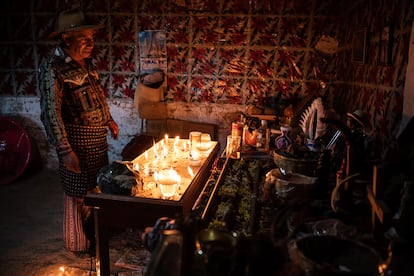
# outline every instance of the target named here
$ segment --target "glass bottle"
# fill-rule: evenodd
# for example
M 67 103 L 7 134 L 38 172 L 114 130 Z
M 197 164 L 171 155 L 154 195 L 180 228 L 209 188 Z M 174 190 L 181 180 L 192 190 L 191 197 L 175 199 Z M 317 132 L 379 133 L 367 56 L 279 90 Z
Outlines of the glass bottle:
M 291 127 L 289 126 L 282 126 L 280 127 L 281 133 L 282 134 L 275 138 L 275 146 L 277 150 L 287 150 L 292 144 L 292 140 L 289 136 L 290 130 L 291 132 Z

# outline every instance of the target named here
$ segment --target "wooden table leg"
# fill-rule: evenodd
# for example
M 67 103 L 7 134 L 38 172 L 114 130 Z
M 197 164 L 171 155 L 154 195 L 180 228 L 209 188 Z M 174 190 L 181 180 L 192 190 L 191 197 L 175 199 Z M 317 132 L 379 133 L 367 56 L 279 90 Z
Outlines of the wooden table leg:
M 108 230 L 104 222 L 103 214 L 102 210 L 98 207 L 94 208 L 95 228 L 96 250 L 96 269 L 97 275 L 108 276 L 110 275 L 110 268 L 109 247 Z

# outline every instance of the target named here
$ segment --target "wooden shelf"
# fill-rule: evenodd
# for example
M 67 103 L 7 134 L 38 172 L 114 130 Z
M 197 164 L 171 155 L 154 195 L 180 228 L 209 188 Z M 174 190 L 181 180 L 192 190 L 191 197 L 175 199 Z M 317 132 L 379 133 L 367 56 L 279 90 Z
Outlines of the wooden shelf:
M 261 120 L 274 121 L 278 118 L 277 117 L 276 115 L 248 115 L 248 116 L 257 118 Z

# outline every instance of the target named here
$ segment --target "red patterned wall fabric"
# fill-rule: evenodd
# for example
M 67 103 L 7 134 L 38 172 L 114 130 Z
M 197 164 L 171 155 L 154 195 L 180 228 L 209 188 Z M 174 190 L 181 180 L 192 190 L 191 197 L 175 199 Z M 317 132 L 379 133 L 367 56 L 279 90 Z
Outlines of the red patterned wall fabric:
M 165 30 L 167 34 L 167 59 L 168 63 L 166 101 L 175 101 L 226 104 L 251 104 L 274 107 L 280 99 L 291 99 L 318 94 L 326 95 L 331 107 L 341 114 L 361 107 L 371 115 L 370 123 L 384 144 L 397 129 L 402 106 L 402 96 L 407 60 L 410 28 L 414 15 L 413 0 L 380 1 L 372 0 L 344 1 L 327 0 L 203 0 L 182 1 L 144 0 L 104 0 L 62 1 L 40 0 L 4 0 L 0 5 L 0 96 L 39 96 L 37 73 L 39 66 L 54 46 L 55 42 L 46 37 L 53 29 L 58 11 L 80 3 L 90 19 L 105 26 L 96 36 L 95 61 L 109 96 L 116 98 L 132 98 L 140 71 L 138 33 L 143 30 Z M 327 57 L 314 49 L 322 36 L 334 37 L 339 43 L 338 51 Z M 365 29 L 366 39 L 365 48 L 357 47 L 353 42 L 354 35 Z M 365 54 L 363 60 L 354 60 L 353 51 Z

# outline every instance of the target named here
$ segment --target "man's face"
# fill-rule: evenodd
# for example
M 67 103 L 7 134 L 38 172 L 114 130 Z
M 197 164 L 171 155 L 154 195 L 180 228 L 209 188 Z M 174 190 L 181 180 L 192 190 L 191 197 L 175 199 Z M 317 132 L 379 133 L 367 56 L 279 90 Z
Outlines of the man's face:
M 94 30 L 90 29 L 86 29 L 88 30 L 73 31 L 62 34 L 62 38 L 66 44 L 67 48 L 71 55 L 75 60 L 79 59 L 83 59 L 87 58 L 91 56 L 94 45 Z

